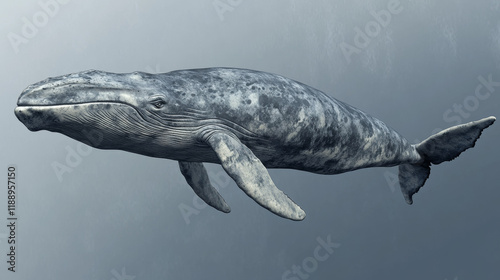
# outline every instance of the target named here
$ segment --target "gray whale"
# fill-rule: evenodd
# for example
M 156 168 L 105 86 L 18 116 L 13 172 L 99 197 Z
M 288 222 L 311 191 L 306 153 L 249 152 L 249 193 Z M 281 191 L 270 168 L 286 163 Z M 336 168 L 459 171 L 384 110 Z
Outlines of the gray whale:
M 177 160 L 182 173 L 197 195 L 210 205 L 223 212 L 229 212 L 230 208 L 210 182 L 202 162 L 219 163 L 244 192 L 262 206 L 280 216 L 294 220 L 305 219 L 305 212 L 273 184 L 266 168 L 288 168 L 323 174 L 336 174 L 369 167 L 386 167 L 399 165 L 401 190 L 407 202 L 412 203 L 412 197 L 424 184 L 430 173 L 430 165 L 452 160 L 465 150 L 473 146 L 483 130 L 494 122 L 495 118 L 491 117 L 450 128 L 432 136 L 420 143 L 412 145 L 402 136 L 379 120 L 312 87 L 278 75 L 246 69 L 224 68 L 208 68 L 176 71 L 160 74 L 151 74 L 140 72 L 120 74 L 92 70 L 47 79 L 27 87 L 20 96 L 15 111 L 16 117 L 32 131 L 45 130 L 61 133 L 99 149 L 117 149 L 153 157 Z M 90 141 L 83 132 L 90 129 L 103 135 L 99 141 Z

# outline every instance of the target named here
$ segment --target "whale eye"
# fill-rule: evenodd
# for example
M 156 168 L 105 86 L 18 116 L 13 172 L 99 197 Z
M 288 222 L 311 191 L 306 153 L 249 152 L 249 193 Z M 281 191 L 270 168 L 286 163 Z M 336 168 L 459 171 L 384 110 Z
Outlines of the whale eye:
M 153 100 L 152 99 L 151 103 L 156 109 L 160 109 L 163 108 L 166 103 L 166 101 L 162 98 L 157 98 Z
M 165 104 L 165 101 L 161 100 L 157 100 L 159 101 L 155 101 L 153 104 L 157 109 L 161 109 Z

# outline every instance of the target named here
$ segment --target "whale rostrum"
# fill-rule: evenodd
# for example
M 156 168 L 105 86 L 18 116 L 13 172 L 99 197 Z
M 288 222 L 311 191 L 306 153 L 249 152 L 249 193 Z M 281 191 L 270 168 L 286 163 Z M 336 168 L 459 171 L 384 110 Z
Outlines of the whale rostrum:
M 46 130 L 61 133 L 99 149 L 117 149 L 153 157 L 164 158 L 178 161 L 181 172 L 196 194 L 209 205 L 223 212 L 230 212 L 230 208 L 211 183 L 202 162 L 220 164 L 227 173 L 246 194 L 268 210 L 282 217 L 294 220 L 305 219 L 305 212 L 275 185 L 267 170 L 271 168 L 297 169 L 320 174 L 337 174 L 362 168 L 399 166 L 399 182 L 405 199 L 410 205 L 413 201 L 412 196 L 422 187 L 430 173 L 430 165 L 452 160 L 465 150 L 474 146 L 482 131 L 496 121 L 494 116 L 446 129 L 417 144 L 411 144 L 403 137 L 381 121 L 308 85 L 274 74 L 246 69 L 226 68 L 206 68 L 202 69 L 181 70 L 158 74 L 138 72 L 122 74 L 91 70 L 47 79 L 28 86 L 19 97 L 15 113 L 18 119 L 31 131 Z M 91 130 L 101 135 L 99 141 L 90 141 L 84 132 Z

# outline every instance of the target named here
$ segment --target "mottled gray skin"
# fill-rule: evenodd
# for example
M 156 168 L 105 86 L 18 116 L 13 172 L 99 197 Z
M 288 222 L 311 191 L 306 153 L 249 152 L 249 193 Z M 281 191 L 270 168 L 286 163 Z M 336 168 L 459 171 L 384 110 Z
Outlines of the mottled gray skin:
M 208 69 L 186 70 L 167 73 L 162 77 L 169 85 L 170 96 L 182 103 L 181 107 L 204 111 L 202 119 L 213 118 L 211 125 L 220 126 L 232 132 L 269 168 L 290 168 L 325 174 L 334 174 L 372 166 L 392 166 L 407 162 L 417 162 L 421 157 L 406 140 L 382 122 L 351 106 L 337 100 L 309 86 L 277 75 L 249 70 L 214 68 Z M 201 158 L 201 161 L 217 162 L 217 158 Z
M 128 74 L 117 74 L 98 71 L 88 71 L 55 78 L 50 78 L 27 88 L 21 96 L 18 105 L 30 105 L 31 100 L 36 100 L 36 105 L 59 105 L 99 101 L 80 112 L 96 118 L 91 125 L 84 123 L 89 127 L 103 122 L 107 112 L 96 107 L 105 106 L 105 102 L 115 102 L 114 97 L 122 95 L 120 102 L 130 105 L 116 110 L 130 111 L 128 116 L 157 131 L 145 133 L 145 138 L 132 130 L 120 132 L 113 131 L 104 137 L 104 141 L 93 146 L 105 149 L 122 149 L 149 156 L 185 161 L 194 161 L 220 163 L 211 148 L 199 140 L 218 129 L 232 132 L 244 144 L 269 168 L 289 168 L 324 174 L 335 174 L 371 166 L 391 166 L 420 161 L 420 156 L 409 142 L 382 122 L 355 108 L 306 85 L 278 75 L 243 69 L 217 68 L 175 71 L 156 75 L 139 72 Z M 130 125 L 127 120 L 116 117 L 106 120 L 105 125 L 122 128 Z M 67 127 L 61 127 L 62 122 L 34 128 L 67 133 Z M 132 147 L 127 143 L 117 144 L 117 137 L 134 138 Z M 41 101 L 37 96 L 45 88 L 44 94 L 54 92 Z M 80 125 L 71 123 L 71 128 L 78 130 L 76 138 L 80 138 Z M 164 103 L 163 107 L 159 109 L 149 104 L 156 101 Z M 80 80 L 87 81 L 89 85 L 80 86 Z
M 210 183 L 202 162 L 219 163 L 245 192 L 263 206 L 281 216 L 296 220 L 304 219 L 306 213 L 275 187 L 265 168 L 289 168 L 324 174 L 335 174 L 367 167 L 422 163 L 423 159 L 415 147 L 382 122 L 353 107 L 335 99 L 314 88 L 278 75 L 243 69 L 220 68 L 175 71 L 162 74 L 150 74 L 139 72 L 119 74 L 96 71 L 88 71 L 47 79 L 26 88 L 19 98 L 16 116 L 31 130 L 47 130 L 61 133 L 100 149 L 119 149 L 148 156 L 178 160 L 183 174 L 196 193 L 211 205 L 224 212 L 231 211 Z

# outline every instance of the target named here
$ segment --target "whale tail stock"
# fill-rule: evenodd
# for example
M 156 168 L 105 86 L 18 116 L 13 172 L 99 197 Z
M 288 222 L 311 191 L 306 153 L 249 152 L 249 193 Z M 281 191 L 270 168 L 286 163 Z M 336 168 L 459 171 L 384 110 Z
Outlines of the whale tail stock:
M 422 187 L 429 176 L 431 164 L 439 164 L 445 161 L 450 161 L 456 158 L 464 151 L 470 148 L 474 147 L 476 141 L 480 136 L 483 130 L 491 125 L 495 122 L 496 118 L 491 116 L 480 120 L 451 127 L 431 136 L 420 143 L 415 145 L 416 149 L 423 158 L 422 162 L 414 164 L 401 164 L 399 167 L 399 178 L 400 186 L 406 201 L 409 205 L 413 203 L 412 196 Z

